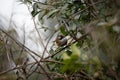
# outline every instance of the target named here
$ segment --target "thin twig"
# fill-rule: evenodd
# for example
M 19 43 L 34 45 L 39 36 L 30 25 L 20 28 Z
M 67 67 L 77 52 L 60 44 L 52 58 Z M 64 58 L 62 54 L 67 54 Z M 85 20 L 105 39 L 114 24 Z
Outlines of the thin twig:
M 103 0 L 101 1 L 96 2 L 92 4 L 91 4 L 87 7 L 82 10 L 79 11 L 74 14 L 71 15 L 67 21 L 70 21 L 71 20 L 76 16 L 90 8 L 90 7 L 99 3 L 101 3 L 105 1 Z
M 37 28 L 37 26 L 35 20 L 35 19 L 31 14 L 29 7 L 26 5 L 31 16 L 34 24 L 35 29 L 37 32 L 42 44 L 45 49 L 45 46 L 43 42 L 42 43 L 42 38 Z M 46 51 L 48 52 L 47 49 Z
M 82 40 L 89 34 L 87 33 L 83 35 L 78 39 L 77 39 L 70 44 L 67 45 L 58 51 L 54 53 L 54 54 L 49 56 L 44 59 L 47 59 L 53 57 L 59 53 L 73 44 L 80 40 Z
M 30 55 L 30 52 L 37 56 L 38 57 L 43 58 L 35 52 L 30 49 L 21 43 L 16 40 L 6 32 L 4 30 L 0 29 L 3 33 L 4 33 L 14 41 L 15 41 L 15 43 L 21 47 L 24 47 Z
M 48 45 L 50 41 L 56 32 L 57 31 L 53 32 L 53 33 L 48 40 L 43 52 L 42 57 L 40 60 L 40 62 L 43 58 Z

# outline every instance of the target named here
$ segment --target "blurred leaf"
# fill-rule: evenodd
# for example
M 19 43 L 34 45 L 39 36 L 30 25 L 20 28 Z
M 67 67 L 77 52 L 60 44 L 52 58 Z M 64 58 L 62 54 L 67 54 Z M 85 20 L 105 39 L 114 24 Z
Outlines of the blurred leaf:
M 31 13 L 34 18 L 39 12 L 38 9 L 39 11 L 38 6 L 39 2 L 38 4 L 37 2 L 33 4 L 33 11 Z
M 72 51 L 68 50 L 67 50 L 66 52 L 70 57 L 72 53 Z
M 70 55 L 69 57 L 67 53 L 63 53 L 62 56 L 64 61 L 65 60 L 70 59 Z
M 62 72 L 68 72 L 69 71 L 70 73 L 71 63 L 71 59 L 68 59 L 64 60 L 65 65 L 62 67 Z
M 91 61 L 91 63 L 96 63 L 100 68 L 101 62 L 97 56 L 94 56 Z
M 39 21 L 41 21 L 46 14 L 46 10 L 44 10 L 40 12 L 38 16 Z
M 74 43 L 73 45 L 71 45 L 72 54 L 71 57 L 74 58 L 78 59 L 80 57 L 81 53 L 80 51 Z
M 31 13 L 34 18 L 39 12 L 38 12 L 34 10 L 31 12 Z
M 67 35 L 68 33 L 66 31 L 65 26 L 61 26 L 60 29 L 60 30 L 63 35 Z
M 59 9 L 55 9 L 51 11 L 47 14 L 47 18 L 48 18 L 55 17 L 53 16 L 57 13 L 58 15 Z
M 26 4 L 27 3 L 32 4 L 32 0 L 20 0 L 20 1 L 25 3 Z
M 73 72 L 78 70 L 80 68 L 80 64 L 78 60 L 79 60 L 81 52 L 80 54 L 80 51 L 74 43 L 73 45 L 71 45 L 72 54 L 69 56 L 66 52 L 62 54 L 64 55 L 61 57 L 63 57 L 63 61 L 65 65 L 62 67 L 62 72 L 65 72 L 69 74 L 73 73 Z

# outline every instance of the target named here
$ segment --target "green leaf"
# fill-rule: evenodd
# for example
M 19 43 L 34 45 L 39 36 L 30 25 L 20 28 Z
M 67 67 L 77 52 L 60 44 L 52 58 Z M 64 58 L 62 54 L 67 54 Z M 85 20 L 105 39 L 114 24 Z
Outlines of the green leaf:
M 46 15 L 46 11 L 44 10 L 40 12 L 38 16 L 39 21 Z
M 51 11 L 47 14 L 48 18 L 53 17 L 54 17 L 54 14 L 59 12 L 59 9 L 55 9 Z
M 99 56 L 94 56 L 91 61 L 91 63 L 95 63 L 100 66 L 101 64 L 101 62 L 99 58 L 97 57 Z
M 78 59 L 80 57 L 81 53 L 77 46 L 74 44 L 72 46 L 71 44 L 71 49 L 73 53 L 72 53 L 71 57 L 74 58 Z
M 65 72 L 69 72 L 71 68 L 70 64 L 71 66 L 71 59 L 66 59 L 65 61 L 64 59 L 64 64 L 65 64 L 62 68 L 62 72 L 64 73 Z
M 65 54 L 64 52 L 62 56 L 63 60 L 65 60 L 70 59 L 70 55 L 69 57 L 68 55 L 65 51 Z
M 60 28 L 60 32 L 64 35 L 65 35 L 69 34 L 66 32 L 65 26 L 61 26 Z

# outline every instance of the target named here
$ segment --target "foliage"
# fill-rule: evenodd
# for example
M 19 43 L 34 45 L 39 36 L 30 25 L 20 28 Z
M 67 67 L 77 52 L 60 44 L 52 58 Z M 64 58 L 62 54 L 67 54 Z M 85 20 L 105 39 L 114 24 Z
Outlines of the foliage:
M 65 37 L 69 36 L 70 37 L 68 40 L 67 44 L 63 46 L 58 46 L 55 50 L 54 47 L 55 45 L 52 46 L 50 52 L 49 50 L 50 56 L 46 57 L 43 61 L 44 62 L 47 67 L 47 73 L 45 73 L 48 77 L 51 80 L 103 80 L 119 80 L 120 78 L 120 26 L 120 12 L 119 10 L 120 6 L 117 2 L 117 0 L 47 0 L 43 3 L 38 1 L 30 0 L 23 0 L 23 4 L 24 3 L 33 7 L 31 13 L 33 17 L 37 16 L 39 21 L 43 24 L 45 23 L 44 20 L 45 18 L 49 19 L 53 19 L 56 18 L 57 22 L 58 22 L 56 31 L 54 32 L 59 32 L 59 34 L 65 36 Z M 48 29 L 50 28 L 43 27 L 43 29 Z M 56 28 L 56 25 L 51 27 Z M 40 72 L 38 72 L 38 74 L 43 74 Z M 45 63 L 46 61 L 49 63 Z

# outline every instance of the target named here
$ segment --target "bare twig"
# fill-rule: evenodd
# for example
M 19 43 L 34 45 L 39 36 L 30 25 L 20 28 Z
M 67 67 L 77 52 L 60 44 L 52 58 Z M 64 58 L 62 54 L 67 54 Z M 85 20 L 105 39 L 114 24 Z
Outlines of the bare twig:
M 24 47 L 28 52 L 30 55 L 30 52 L 37 56 L 38 57 L 42 58 L 41 57 L 41 56 L 36 53 L 35 52 L 31 50 L 27 47 L 21 43 L 16 40 L 6 32 L 4 30 L 0 29 L 3 33 L 5 33 L 9 38 L 10 36 L 10 40 L 11 38 L 14 42 L 15 40 L 15 43 L 21 47 Z
M 89 34 L 87 33 L 85 34 L 78 39 L 77 39 L 73 42 L 72 43 L 67 45 L 61 49 L 55 52 L 54 54 L 47 57 L 44 59 L 47 59 L 51 57 L 53 57 L 59 53 L 73 44 L 80 40 L 82 40 Z

